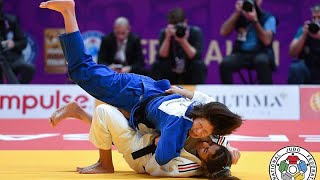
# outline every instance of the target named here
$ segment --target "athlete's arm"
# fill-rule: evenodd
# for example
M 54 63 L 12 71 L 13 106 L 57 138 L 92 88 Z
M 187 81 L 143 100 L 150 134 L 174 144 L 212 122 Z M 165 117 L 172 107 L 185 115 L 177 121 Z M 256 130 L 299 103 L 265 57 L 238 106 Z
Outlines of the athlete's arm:
M 211 97 L 201 92 L 197 91 L 192 92 L 186 89 L 181 88 L 176 86 L 171 86 L 171 88 L 167 90 L 166 89 L 166 93 L 173 94 L 178 94 L 183 96 L 187 98 L 193 100 L 191 101 L 196 101 L 202 103 L 202 104 L 206 104 L 210 102 L 214 102 L 215 100 Z

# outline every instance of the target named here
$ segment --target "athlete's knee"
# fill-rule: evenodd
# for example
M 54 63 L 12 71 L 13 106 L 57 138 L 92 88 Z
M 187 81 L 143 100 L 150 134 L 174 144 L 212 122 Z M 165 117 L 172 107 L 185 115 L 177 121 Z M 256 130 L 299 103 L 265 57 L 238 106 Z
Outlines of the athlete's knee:
M 103 120 L 106 121 L 107 119 L 111 119 L 111 118 L 115 112 L 115 111 L 119 111 L 116 108 L 110 105 L 105 104 L 102 104 L 98 105 L 95 109 L 95 116 L 96 116 L 101 120 L 99 121 Z
M 92 124 L 95 124 L 103 127 L 106 128 L 107 123 L 106 119 L 107 119 L 106 117 L 108 116 L 109 106 L 105 104 L 100 104 L 102 105 L 99 105 L 95 108 L 93 117 L 92 122 Z

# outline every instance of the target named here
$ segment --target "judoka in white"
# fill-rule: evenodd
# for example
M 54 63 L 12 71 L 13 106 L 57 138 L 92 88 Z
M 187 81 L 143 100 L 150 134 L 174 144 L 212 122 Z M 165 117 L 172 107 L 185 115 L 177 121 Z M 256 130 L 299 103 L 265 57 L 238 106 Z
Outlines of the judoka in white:
M 55 118 L 62 118 L 64 119 L 72 117 L 81 119 L 81 120 L 91 124 L 89 139 L 97 148 L 105 150 L 111 150 L 112 146 L 112 142 L 116 146 L 119 153 L 121 153 L 128 164 L 136 173 L 147 173 L 153 176 L 186 177 L 204 175 L 208 173 L 205 163 L 209 156 L 214 155 L 222 146 L 226 147 L 232 151 L 233 149 L 225 138 L 222 136 L 211 137 L 206 139 L 194 139 L 189 137 L 186 141 L 185 145 L 185 149 L 182 149 L 180 156 L 173 159 L 165 165 L 161 166 L 156 162 L 154 154 L 146 154 L 136 159 L 133 158 L 132 153 L 142 149 L 153 144 L 155 140 L 159 135 L 157 132 L 152 129 L 147 128 L 144 124 L 139 124 L 139 131 L 136 131 L 129 126 L 128 121 L 118 109 L 110 105 L 102 104 L 96 107 L 92 117 L 87 113 L 75 102 L 70 102 L 65 106 L 57 110 L 54 114 Z M 106 169 L 101 166 L 101 158 L 96 164 L 83 168 L 78 168 L 79 173 L 106 173 L 110 172 L 110 169 Z M 225 154 L 218 152 L 225 158 L 224 162 L 228 171 L 232 163 L 232 158 L 231 154 L 224 152 Z
M 51 0 L 53 1 L 44 2 L 40 4 L 40 8 L 47 8 L 58 11 L 63 15 L 65 23 L 66 32 L 67 34 L 62 37 L 61 35 L 60 39 L 65 39 L 64 43 L 68 42 L 77 47 L 69 47 L 70 52 L 66 51 L 66 46 L 63 46 L 65 55 L 69 58 L 71 54 L 71 56 L 77 56 L 73 58 L 73 59 L 78 61 L 77 51 L 78 53 L 84 52 L 82 48 L 77 48 L 78 46 L 83 48 L 83 42 L 80 40 L 81 38 L 75 14 L 75 4 L 73 0 Z M 220 167 L 220 164 L 217 169 L 211 164 L 216 156 L 208 156 L 209 160 L 206 162 L 207 166 L 207 170 L 213 173 L 211 177 L 215 177 L 219 175 L 228 176 L 230 176 L 230 173 L 228 164 L 231 163 L 231 160 L 224 163 Z M 87 82 L 85 78 L 86 78 L 85 74 L 73 74 L 73 76 L 80 78 L 78 83 L 82 82 L 82 85 L 86 87 L 88 91 L 93 90 L 90 94 L 94 95 L 102 90 L 102 91 L 106 91 L 106 89 L 98 89 L 94 87 L 89 87 L 83 82 Z M 104 164 L 101 162 L 111 162 L 106 158 L 110 158 L 109 151 L 101 151 L 108 154 L 100 154 L 100 162 L 102 163 L 102 167 L 109 167 L 108 171 L 113 173 L 113 166 L 108 166 L 108 164 Z M 90 60 L 90 55 L 86 55 L 80 54 L 82 63 L 80 68 L 92 64 L 92 60 Z M 102 69 L 106 69 L 101 67 L 93 65 L 92 69 L 96 70 L 96 72 L 102 73 Z M 79 68 L 76 64 L 72 64 L 69 68 L 69 72 L 73 70 L 73 68 Z M 91 73 L 90 77 L 94 77 L 95 75 Z M 168 162 L 166 161 L 160 164 L 165 164 Z M 130 104 L 122 106 L 126 107 L 130 105 Z M 116 77 L 118 78 L 122 77 L 121 75 Z M 94 69 L 99 67 L 100 69 Z M 173 152 L 167 152 L 170 153 L 175 153 Z M 89 58 L 87 60 L 84 58 Z M 180 144 L 183 143 L 179 141 Z M 223 147 L 219 149 L 224 149 Z M 77 41 L 73 43 L 73 41 Z M 132 101 L 136 101 L 135 99 Z

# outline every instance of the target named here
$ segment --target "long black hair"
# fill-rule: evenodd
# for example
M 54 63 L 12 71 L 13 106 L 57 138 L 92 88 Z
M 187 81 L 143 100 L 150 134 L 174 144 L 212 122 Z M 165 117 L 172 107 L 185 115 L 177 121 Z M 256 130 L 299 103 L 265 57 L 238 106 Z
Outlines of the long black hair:
M 214 180 L 240 180 L 240 179 L 236 177 L 231 175 L 231 171 L 230 171 L 232 163 L 232 157 L 230 153 L 226 147 L 222 146 L 220 146 L 220 147 L 216 152 L 216 153 L 209 157 L 206 163 L 206 168 L 208 172 L 205 176 L 206 178 Z

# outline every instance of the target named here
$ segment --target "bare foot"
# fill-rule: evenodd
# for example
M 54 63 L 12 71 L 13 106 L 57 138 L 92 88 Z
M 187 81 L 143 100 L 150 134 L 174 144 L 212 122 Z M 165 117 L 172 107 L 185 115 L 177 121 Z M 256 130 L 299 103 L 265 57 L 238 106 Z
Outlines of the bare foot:
M 84 113 L 84 110 L 75 102 L 69 102 L 69 103 L 60 108 L 53 113 L 49 119 L 49 123 L 54 127 L 58 125 L 61 121 L 67 118 L 76 118 L 80 119 L 82 117 L 78 114 Z
M 70 12 L 74 12 L 75 4 L 74 0 L 49 0 L 51 1 L 43 2 L 38 6 L 41 8 L 46 8 L 57 11 L 63 14 L 66 13 Z
M 99 161 L 98 162 L 89 166 L 83 167 L 77 167 L 76 170 L 78 172 L 89 169 L 93 168 L 99 165 L 100 164 Z
M 81 174 L 99 174 L 110 173 L 114 173 L 114 169 L 113 165 L 112 167 L 103 167 L 101 163 L 98 163 L 98 165 L 92 168 L 86 169 L 79 171 L 77 171 Z

